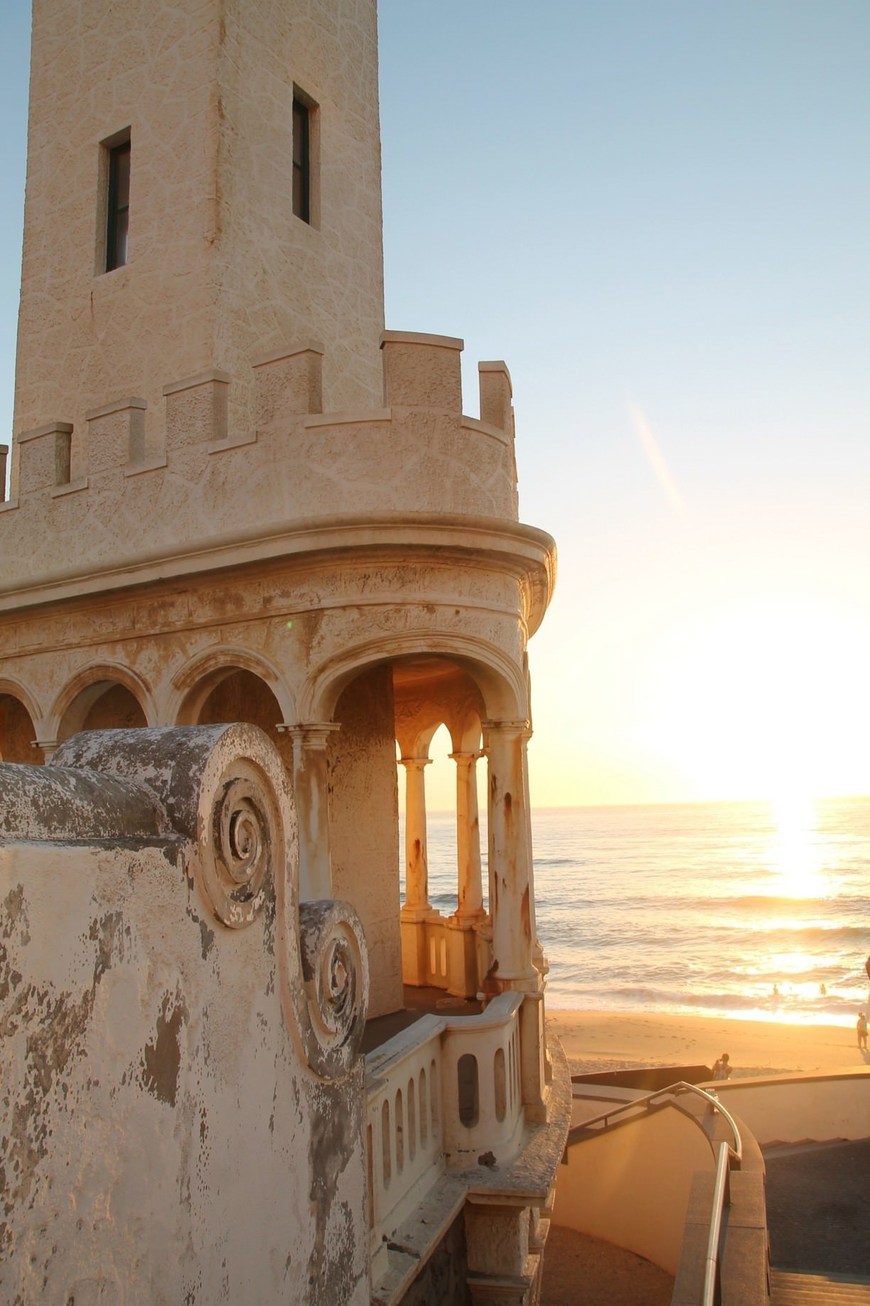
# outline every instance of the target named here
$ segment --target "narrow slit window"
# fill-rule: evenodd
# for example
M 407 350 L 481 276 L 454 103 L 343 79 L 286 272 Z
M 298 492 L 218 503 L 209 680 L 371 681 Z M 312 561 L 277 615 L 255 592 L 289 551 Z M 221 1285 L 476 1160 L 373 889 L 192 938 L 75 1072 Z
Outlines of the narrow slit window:
M 293 213 L 307 223 L 311 223 L 311 113 L 308 105 L 298 97 L 293 99 Z
M 108 149 L 106 259 L 106 272 L 126 265 L 128 258 L 128 241 L 131 155 L 131 143 L 129 138 Z

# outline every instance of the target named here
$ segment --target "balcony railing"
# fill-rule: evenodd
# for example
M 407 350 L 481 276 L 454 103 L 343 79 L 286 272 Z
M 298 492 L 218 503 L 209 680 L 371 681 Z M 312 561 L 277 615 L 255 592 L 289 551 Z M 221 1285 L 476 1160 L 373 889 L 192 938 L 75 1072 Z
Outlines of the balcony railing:
M 509 1161 L 518 1151 L 523 1137 L 524 1114 L 521 1087 L 520 1034 L 519 1012 L 523 1002 L 522 994 L 504 993 L 493 999 L 481 1015 L 453 1018 L 425 1016 L 366 1057 L 368 1114 L 367 1127 L 369 1205 L 372 1255 L 375 1274 L 378 1255 L 445 1173 L 475 1165 Z

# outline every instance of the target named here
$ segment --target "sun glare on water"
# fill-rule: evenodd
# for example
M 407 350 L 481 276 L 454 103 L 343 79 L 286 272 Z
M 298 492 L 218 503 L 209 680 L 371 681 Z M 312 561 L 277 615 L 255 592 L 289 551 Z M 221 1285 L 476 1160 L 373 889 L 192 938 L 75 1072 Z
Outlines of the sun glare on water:
M 771 860 L 780 877 L 779 893 L 788 897 L 819 897 L 824 891 L 824 878 L 819 861 L 817 831 L 817 816 L 815 801 L 807 795 L 788 794 L 777 798 L 772 804 L 775 827 L 771 847 Z

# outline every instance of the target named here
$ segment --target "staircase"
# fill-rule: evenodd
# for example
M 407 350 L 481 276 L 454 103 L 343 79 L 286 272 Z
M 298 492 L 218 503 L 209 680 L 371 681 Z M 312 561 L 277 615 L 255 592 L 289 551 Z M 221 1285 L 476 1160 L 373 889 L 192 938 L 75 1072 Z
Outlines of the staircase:
M 831 1274 L 809 1274 L 770 1269 L 771 1294 L 770 1299 L 771 1306 L 870 1306 L 870 1278 L 855 1279 Z

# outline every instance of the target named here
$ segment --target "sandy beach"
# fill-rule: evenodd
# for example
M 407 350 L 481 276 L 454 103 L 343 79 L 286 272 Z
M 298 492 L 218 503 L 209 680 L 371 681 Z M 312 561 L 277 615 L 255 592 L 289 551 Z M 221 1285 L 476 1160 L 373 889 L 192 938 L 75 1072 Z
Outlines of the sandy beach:
M 841 1071 L 870 1067 L 870 1054 L 858 1049 L 855 1028 L 831 1025 L 781 1023 L 658 1013 L 638 1014 L 548 1009 L 549 1026 L 561 1040 L 573 1074 L 643 1066 L 703 1064 L 710 1066 L 723 1051 L 729 1052 L 734 1078 L 762 1075 Z

